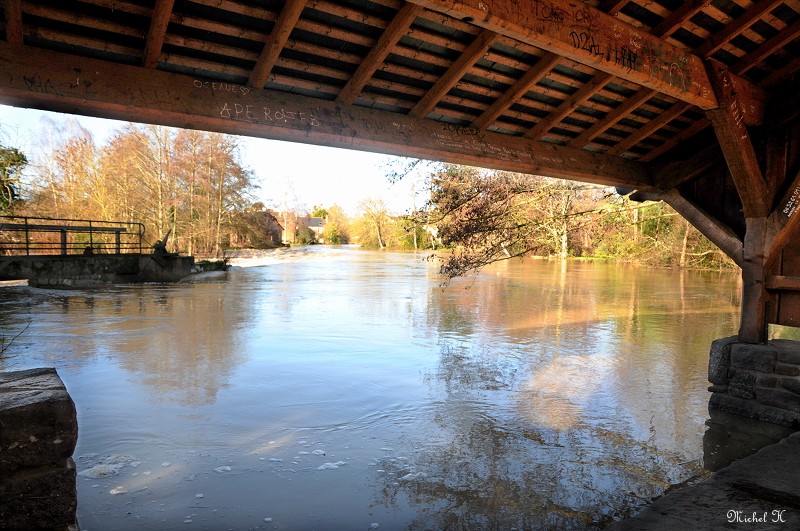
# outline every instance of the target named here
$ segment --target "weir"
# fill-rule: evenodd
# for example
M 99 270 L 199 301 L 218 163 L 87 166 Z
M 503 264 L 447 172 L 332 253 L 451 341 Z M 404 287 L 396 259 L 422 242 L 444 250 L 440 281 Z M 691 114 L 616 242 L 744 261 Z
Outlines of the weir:
M 492 0 L 328 1 L 289 0 L 272 4 L 243 1 L 155 2 L 151 8 L 136 2 L 83 2 L 55 7 L 49 2 L 6 0 L 0 22 L 0 104 L 386 153 L 625 187 L 667 202 L 741 267 L 743 284 L 741 320 L 735 339 L 716 342 L 711 351 L 712 406 L 798 426 L 798 344 L 769 342 L 769 324 L 800 327 L 800 217 L 797 213 L 800 171 L 800 5 L 793 1 L 660 3 L 641 0 L 588 2 Z

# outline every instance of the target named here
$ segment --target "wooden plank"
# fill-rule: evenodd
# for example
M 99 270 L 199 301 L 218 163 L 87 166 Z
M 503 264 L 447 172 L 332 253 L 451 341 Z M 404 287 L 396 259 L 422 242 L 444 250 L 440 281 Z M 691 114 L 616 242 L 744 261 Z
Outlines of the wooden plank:
M 506 36 L 543 49 L 697 106 L 704 110 L 717 108 L 717 101 L 701 58 L 684 49 L 623 22 L 589 5 L 568 0 L 533 0 L 529 3 L 522 4 L 515 0 L 409 0 L 429 9 L 444 13 L 457 19 L 468 21 Z
M 86 233 L 90 232 L 115 233 L 127 232 L 126 228 L 120 227 L 101 227 L 74 225 L 60 225 L 38 224 L 10 223 L 0 223 L 0 231 L 12 231 L 19 232 L 23 231 L 38 232 L 62 232 L 60 231 Z
M 685 129 L 660 146 L 654 148 L 638 159 L 644 162 L 649 162 L 666 153 L 678 145 L 685 140 L 695 135 L 710 126 L 710 122 L 705 118 L 695 122 L 686 129 Z
M 727 68 L 714 61 L 710 61 L 709 73 L 721 105 L 720 109 L 707 111 L 707 115 L 713 126 L 738 192 L 743 204 L 745 218 L 757 218 L 766 217 L 769 213 L 769 197 L 767 185 L 759 166 L 757 157 L 746 126 L 742 109 L 751 105 L 748 101 L 740 98 L 744 95 L 737 92 L 733 81 Z
M 693 203 L 685 199 L 676 188 L 672 189 L 658 196 L 663 200 L 697 229 L 702 234 L 718 247 L 741 268 L 744 264 L 743 259 L 743 243 L 731 229 Z
M 690 107 L 689 104 L 678 102 L 672 108 L 665 110 L 657 117 L 648 121 L 645 125 L 635 131 L 628 137 L 620 142 L 615 146 L 606 152 L 610 155 L 621 155 L 637 144 L 657 131 L 682 114 Z
M 446 72 L 411 110 L 410 115 L 417 117 L 424 117 L 433 110 L 438 102 L 486 52 L 498 37 L 497 33 L 484 29 L 465 50 Z
M 384 31 L 378 41 L 363 60 L 356 71 L 337 97 L 337 101 L 346 104 L 353 103 L 374 73 L 383 62 L 389 53 L 399 41 L 423 9 L 422 6 L 406 3 L 395 16 Z
M 5 0 L 4 5 L 4 12 L 6 36 L 6 40 L 9 44 L 19 46 L 23 44 L 22 6 L 22 0 Z
M 538 139 L 542 137 L 549 129 L 557 125 L 572 112 L 574 108 L 582 104 L 599 91 L 609 82 L 613 79 L 612 75 L 602 72 L 598 72 L 593 78 L 577 91 L 566 99 L 552 112 L 547 117 L 543 119 L 533 128 L 524 134 L 525 138 Z
M 703 57 L 709 57 L 721 48 L 733 38 L 746 30 L 756 22 L 764 15 L 770 12 L 783 3 L 783 0 L 763 0 L 756 3 L 752 6 L 742 15 L 727 25 L 720 31 L 714 34 L 707 42 L 697 49 L 697 54 Z
M 650 168 L 656 188 L 665 192 L 678 187 L 684 183 L 688 182 L 706 172 L 714 166 L 722 162 L 723 155 L 718 145 L 712 145 L 693 156 L 687 160 L 675 161 L 671 160 L 664 164 L 651 164 Z
M 800 172 L 794 178 L 770 215 L 770 227 L 771 231 L 767 243 L 766 263 L 767 269 L 771 267 L 792 238 L 800 234 Z
M 766 280 L 766 289 L 776 291 L 800 291 L 800 277 L 796 277 L 780 275 L 769 275 Z
M 650 178 L 644 165 L 616 157 L 448 124 L 355 106 L 343 106 L 334 102 L 138 67 L 65 55 L 26 47 L 23 54 L 4 43 L 0 43 L 0 63 L 4 72 L 0 77 L 0 103 L 71 113 L 179 127 L 353 149 L 451 162 L 631 188 L 649 189 Z
M 628 99 L 624 101 L 621 105 L 609 113 L 602 119 L 598 121 L 595 125 L 587 129 L 576 138 L 568 144 L 572 147 L 576 147 L 581 148 L 588 144 L 594 138 L 612 127 L 630 113 L 655 95 L 653 91 L 646 88 L 641 88 L 638 92 Z
M 800 35 L 800 20 L 783 29 L 780 33 L 769 39 L 740 59 L 731 69 L 734 73 L 742 74 L 758 64 L 767 57 L 794 40 Z
M 481 114 L 470 126 L 479 129 L 484 129 L 495 121 L 497 117 L 503 113 L 522 97 L 557 65 L 561 58 L 555 54 L 547 53 L 533 66 L 510 88 Z
M 666 17 L 656 26 L 651 31 L 652 34 L 660 37 L 664 36 L 668 36 L 679 29 L 686 21 L 703 9 L 711 4 L 711 0 L 695 0 L 682 3 L 679 8 Z
M 276 21 L 272 31 L 267 38 L 248 82 L 250 87 L 263 88 L 266 83 L 273 68 L 292 31 L 296 25 L 306 4 L 306 0 L 287 0 Z
M 146 39 L 145 48 L 142 61 L 142 66 L 149 68 L 155 68 L 159 59 L 174 5 L 174 0 L 157 0 L 151 16 L 151 22 L 148 34 Z

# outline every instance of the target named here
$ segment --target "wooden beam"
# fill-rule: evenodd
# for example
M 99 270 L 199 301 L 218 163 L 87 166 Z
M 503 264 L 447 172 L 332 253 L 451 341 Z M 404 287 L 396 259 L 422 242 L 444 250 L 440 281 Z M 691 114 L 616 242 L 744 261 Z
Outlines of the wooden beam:
M 760 169 L 753 145 L 746 126 L 743 114 L 743 108 L 751 106 L 750 102 L 742 98 L 743 94 L 736 92 L 733 80 L 725 66 L 710 60 L 709 74 L 721 105 L 720 109 L 710 110 L 706 113 L 713 126 L 738 192 L 743 204 L 744 218 L 765 218 L 769 213 L 770 202 L 767 185 Z
M 616 157 L 423 119 L 356 106 L 343 106 L 335 102 L 144 68 L 89 59 L 26 47 L 23 54 L 15 47 L 0 42 L 0 63 L 4 66 L 0 80 L 0 103 L 69 113 L 321 145 L 421 158 L 646 190 L 650 189 L 650 178 L 645 165 Z
M 745 13 L 728 24 L 720 31 L 711 36 L 704 45 L 700 46 L 695 52 L 702 57 L 710 57 L 733 38 L 746 30 L 761 18 L 765 14 L 770 12 L 783 3 L 784 0 L 763 0 L 751 6 Z
M 613 79 L 612 75 L 602 72 L 598 72 L 593 78 L 565 100 L 552 112 L 545 118 L 540 121 L 536 126 L 525 133 L 524 137 L 538 140 L 551 128 L 557 125 L 573 111 L 577 106 L 581 105 Z
M 527 70 L 519 80 L 481 114 L 470 126 L 479 129 L 484 129 L 490 125 L 504 112 L 522 97 L 557 65 L 561 58 L 557 54 L 548 53 L 539 59 L 537 63 Z
M 675 161 L 671 160 L 665 164 L 653 165 L 650 166 L 654 185 L 657 189 L 665 193 L 684 184 L 696 178 L 718 163 L 723 159 L 723 155 L 718 145 L 713 145 L 704 149 L 687 160 Z
M 22 5 L 22 0 L 5 0 L 4 5 L 4 12 L 6 36 L 6 40 L 9 44 L 19 46 L 23 45 Z
M 768 222 L 766 216 L 756 218 L 746 218 L 746 231 L 744 240 L 742 268 L 742 290 L 740 328 L 738 338 L 741 342 L 758 344 L 767 342 L 767 326 L 766 303 L 768 296 L 766 289 L 766 279 L 764 263 L 764 252 L 766 240 Z
M 656 26 L 651 31 L 652 34 L 660 37 L 670 35 L 681 27 L 687 20 L 712 3 L 711 0 L 695 0 L 684 2 L 674 11 L 666 17 Z
M 765 262 L 767 270 L 770 269 L 790 240 L 800 234 L 800 171 L 795 177 L 769 217 L 771 229 L 766 244 L 767 253 Z
M 569 0 L 533 0 L 524 6 L 516 0 L 409 0 L 430 9 L 466 21 L 548 51 L 697 106 L 704 110 L 717 108 L 717 102 L 701 58 L 660 38 L 638 29 L 586 4 Z
M 610 15 L 614 15 L 618 13 L 625 5 L 629 3 L 629 0 L 604 0 L 599 4 L 600 9 Z
M 790 26 L 786 27 L 778 34 L 764 42 L 755 49 L 743 57 L 739 59 L 731 69 L 735 74 L 742 74 L 758 64 L 767 57 L 794 40 L 800 35 L 800 20 Z
M 306 0 L 287 0 L 266 41 L 248 82 L 249 86 L 262 89 L 266 83 L 273 68 L 292 31 L 297 23 L 306 4 Z
M 796 277 L 780 275 L 771 275 L 766 278 L 766 289 L 776 291 L 800 291 L 800 277 Z
M 697 121 L 659 146 L 651 150 L 638 159 L 643 162 L 649 162 L 666 153 L 687 139 L 697 134 L 711 125 L 709 120 L 704 118 Z
M 441 99 L 487 51 L 500 35 L 492 31 L 483 29 L 459 57 L 414 107 L 410 111 L 410 116 L 424 117 L 433 110 Z
M 389 53 L 406 32 L 423 9 L 419 5 L 405 3 L 388 25 L 377 42 L 360 64 L 356 71 L 337 97 L 337 101 L 346 104 L 352 104 L 359 95 L 368 81 L 383 62 Z
M 161 52 L 174 4 L 174 0 L 157 0 L 151 16 L 151 21 L 143 55 L 142 66 L 149 68 L 155 68 L 158 62 Z
M 622 155 L 640 142 L 654 133 L 685 112 L 691 106 L 687 103 L 677 102 L 669 109 L 663 111 L 658 117 L 651 119 L 625 139 L 620 142 L 615 146 L 606 152 L 610 155 Z
M 743 243 L 731 229 L 683 197 L 677 190 L 674 188 L 658 196 L 697 229 L 702 234 L 718 247 L 739 266 L 743 267 Z
M 593 126 L 585 130 L 577 137 L 568 144 L 572 147 L 576 147 L 581 148 L 588 144 L 594 138 L 613 126 L 635 109 L 655 95 L 652 90 L 645 88 L 641 88 L 637 93 L 623 102 L 616 108 L 599 121 Z

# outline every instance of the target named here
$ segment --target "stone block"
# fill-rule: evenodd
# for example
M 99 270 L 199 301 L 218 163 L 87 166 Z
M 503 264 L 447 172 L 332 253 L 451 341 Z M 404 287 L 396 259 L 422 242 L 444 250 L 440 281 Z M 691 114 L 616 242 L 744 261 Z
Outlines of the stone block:
M 730 349 L 731 345 L 737 342 L 737 336 L 718 339 L 712 342 L 710 353 L 708 371 L 708 381 L 713 384 L 722 385 L 727 385 L 729 380 L 728 371 L 730 363 Z
M 757 397 L 757 402 L 766 405 L 784 409 L 796 413 L 800 413 L 800 395 L 781 389 L 768 389 L 764 388 L 758 390 Z
M 769 342 L 776 350 L 778 361 L 791 364 L 800 365 L 800 342 L 789 340 L 773 340 Z
M 768 345 L 761 345 L 737 343 L 731 346 L 730 361 L 731 367 L 767 373 L 773 373 L 775 369 L 777 354 L 776 349 Z
M 77 500 L 75 464 L 69 457 L 57 466 L 20 471 L 10 476 L 4 476 L 0 483 L 0 526 L 4 529 L 63 529 L 77 529 L 76 514 Z
M 800 376 L 800 367 L 792 365 L 784 365 L 780 363 L 776 365 L 775 373 L 779 375 L 790 376 Z
M 63 383 L 53 367 L 0 373 L 0 451 L 0 469 L 8 476 L 21 469 L 39 468 L 50 463 L 59 463 L 72 456 L 77 440 L 78 430 L 75 406 Z
M 751 374 L 746 372 L 740 371 L 733 375 L 729 383 L 728 392 L 731 396 L 744 399 L 750 399 L 754 398 L 755 377 Z
M 781 378 L 781 387 L 795 394 L 800 395 L 800 380 L 792 378 Z
M 760 387 L 773 388 L 778 385 L 778 378 L 771 376 L 756 377 L 756 385 Z

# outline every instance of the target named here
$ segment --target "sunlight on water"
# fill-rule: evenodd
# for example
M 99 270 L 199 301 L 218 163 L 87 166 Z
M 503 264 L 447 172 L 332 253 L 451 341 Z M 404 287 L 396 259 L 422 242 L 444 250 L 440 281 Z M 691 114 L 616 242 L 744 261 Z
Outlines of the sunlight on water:
M 703 475 L 703 436 L 707 414 L 706 368 L 711 340 L 734 334 L 738 320 L 738 293 L 735 274 L 664 271 L 579 262 L 563 264 L 530 260 L 502 263 L 443 288 L 435 266 L 419 254 L 316 247 L 257 253 L 232 258 L 233 270 L 172 285 L 120 286 L 97 290 L 37 290 L 18 283 L 0 286 L 0 321 L 6 338 L 19 334 L 0 369 L 56 366 L 77 405 L 80 433 L 75 459 L 78 467 L 79 519 L 84 529 L 293 529 L 594 528 L 634 511 L 672 485 Z

